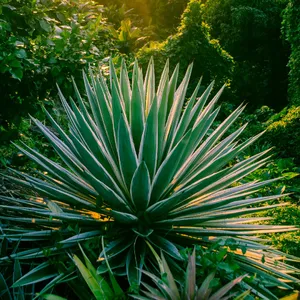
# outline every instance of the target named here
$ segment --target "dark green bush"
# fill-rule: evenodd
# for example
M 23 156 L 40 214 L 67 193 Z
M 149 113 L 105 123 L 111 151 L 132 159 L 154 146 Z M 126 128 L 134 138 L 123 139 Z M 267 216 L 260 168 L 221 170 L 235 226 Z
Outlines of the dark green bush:
M 264 136 L 255 145 L 263 148 L 274 147 L 273 151 L 276 155 L 276 159 L 284 159 L 288 158 L 293 160 L 295 164 L 299 164 L 300 160 L 300 107 L 293 106 L 284 108 L 281 112 L 277 113 L 272 109 L 267 106 L 262 106 L 261 108 L 257 109 L 251 114 L 245 113 L 241 116 L 239 125 L 245 122 L 248 122 L 247 130 L 242 135 L 243 139 L 246 139 L 263 131 L 266 130 Z M 227 103 L 222 107 L 226 114 L 232 110 L 233 105 Z M 248 148 L 252 151 L 252 147 Z
M 265 140 L 269 142 L 272 145 L 276 147 L 275 150 L 281 157 L 291 157 L 295 158 L 295 162 L 300 162 L 300 107 L 293 106 L 289 108 L 286 108 L 279 113 L 275 115 L 267 121 L 267 131 L 265 135 Z
M 1 106 L 0 117 L 0 133 L 5 130 L 9 132 L 13 125 L 18 126 L 23 116 L 38 110 L 39 103 L 56 95 L 55 83 L 59 84 L 66 94 L 71 95 L 71 74 L 76 78 L 81 77 L 81 69 L 89 64 L 93 64 L 111 53 L 113 47 L 111 37 L 105 19 L 101 16 L 102 6 L 97 5 L 92 1 L 70 0 L 62 2 L 57 0 L 50 1 L 46 0 L 39 1 L 23 0 L 3 0 L 0 5 L 0 74 Z M 5 136 L 10 140 L 14 136 Z M 2 134 L 0 141 L 4 138 Z
M 223 48 L 232 55 L 236 63 L 235 69 L 232 82 L 232 88 L 235 92 L 235 98 L 237 102 L 246 101 L 253 110 L 263 105 L 267 105 L 278 110 L 283 108 L 287 103 L 287 81 L 288 71 L 286 67 L 289 54 L 289 46 L 281 39 L 281 12 L 285 7 L 287 0 L 206 0 L 202 6 L 204 20 L 210 25 L 212 37 L 218 39 Z
M 298 226 L 299 222 L 300 214 L 300 210 L 299 205 L 295 204 L 289 206 L 285 206 L 271 210 L 267 213 L 260 215 L 265 217 L 269 217 L 273 218 L 269 221 L 269 224 L 293 225 Z M 300 250 L 300 232 L 289 232 L 291 233 L 273 234 L 272 237 L 272 244 L 277 248 L 286 253 L 293 255 L 298 255 Z

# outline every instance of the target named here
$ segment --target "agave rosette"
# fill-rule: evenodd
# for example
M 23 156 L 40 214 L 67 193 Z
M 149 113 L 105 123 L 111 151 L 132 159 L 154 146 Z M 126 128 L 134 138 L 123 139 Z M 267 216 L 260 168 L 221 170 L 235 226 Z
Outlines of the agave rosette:
M 247 254 L 236 253 L 237 259 L 248 274 L 257 273 L 259 277 L 268 279 L 268 285 L 279 285 L 288 288 L 286 281 L 298 281 L 290 274 L 297 270 L 281 261 L 283 254 L 266 245 L 257 235 L 296 230 L 293 226 L 256 225 L 264 218 L 253 217 L 249 215 L 286 204 L 254 206 L 284 196 L 280 195 L 260 197 L 252 196 L 260 189 L 275 180 L 237 184 L 242 178 L 269 162 L 268 150 L 232 165 L 233 159 L 259 138 L 261 134 L 242 142 L 237 139 L 244 129 L 245 125 L 228 135 L 228 129 L 237 119 L 245 107 L 239 106 L 215 129 L 213 125 L 220 108 L 215 105 L 222 92 L 223 88 L 209 101 L 213 83 L 198 97 L 201 80 L 187 102 L 186 95 L 192 68 L 190 64 L 182 81 L 178 84 L 179 65 L 169 77 L 169 66 L 167 61 L 156 90 L 153 60 L 151 60 L 144 78 L 136 60 L 133 69 L 131 82 L 124 61 L 118 75 L 110 60 L 110 78 L 106 80 L 102 74 L 83 75 L 87 100 L 82 98 L 74 83 L 78 103 L 71 99 L 68 103 L 59 89 L 59 96 L 69 121 L 69 131 L 65 130 L 46 112 L 52 125 L 52 130 L 33 117 L 34 122 L 48 140 L 61 159 L 62 163 L 55 162 L 25 145 L 16 147 L 34 161 L 49 174 L 40 173 L 36 176 L 15 172 L 15 176 L 7 176 L 8 180 L 33 190 L 43 198 L 19 199 L 1 196 L 1 220 L 12 221 L 14 225 L 2 228 L 1 238 L 42 243 L 43 247 L 14 253 L 7 257 L 1 257 L 1 261 L 12 259 L 30 259 L 61 254 L 67 250 L 78 249 L 77 243 L 104 237 L 104 249 L 99 250 L 99 260 L 108 259 L 112 270 L 126 269 L 130 283 L 139 283 L 148 248 L 145 241 L 167 253 L 174 261 L 181 260 L 180 248 L 197 243 L 204 245 L 218 239 L 225 241 L 229 237 L 233 239 L 242 247 L 247 247 Z M 70 225 L 76 227 L 77 232 L 68 229 Z M 106 269 L 100 266 L 98 272 Z

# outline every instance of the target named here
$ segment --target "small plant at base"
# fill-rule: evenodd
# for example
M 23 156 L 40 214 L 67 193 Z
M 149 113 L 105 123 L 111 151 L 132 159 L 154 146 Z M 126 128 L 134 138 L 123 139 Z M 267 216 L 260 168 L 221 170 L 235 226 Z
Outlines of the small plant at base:
M 247 247 L 247 252 L 235 250 L 236 260 L 245 273 L 257 274 L 257 279 L 250 288 L 259 295 L 266 295 L 271 299 L 277 299 L 268 289 L 275 286 L 291 289 L 290 285 L 282 281 L 299 282 L 292 274 L 298 270 L 281 261 L 286 255 L 271 248 L 257 235 L 298 230 L 295 226 L 256 225 L 261 218 L 246 216 L 285 204 L 284 203 L 260 207 L 252 205 L 283 197 L 283 194 L 263 197 L 247 197 L 274 180 L 236 184 L 242 178 L 264 165 L 268 161 L 267 150 L 230 166 L 229 162 L 259 138 L 260 134 L 239 144 L 237 139 L 247 125 L 226 136 L 226 132 L 243 111 L 242 105 L 233 111 L 225 120 L 212 131 L 210 129 L 219 111 L 216 103 L 222 93 L 222 89 L 208 102 L 213 83 L 197 98 L 200 81 L 183 112 L 188 85 L 193 65 L 189 66 L 181 83 L 177 88 L 178 65 L 169 78 L 169 67 L 167 61 L 157 89 L 155 88 L 154 65 L 152 59 L 144 78 L 136 60 L 131 84 L 123 61 L 119 79 L 111 60 L 109 84 L 102 75 L 90 74 L 90 79 L 83 74 L 88 103 L 83 99 L 74 85 L 79 107 L 72 98 L 69 104 L 59 89 L 59 95 L 69 120 L 69 133 L 65 132 L 51 116 L 47 114 L 57 134 L 37 120 L 32 120 L 47 138 L 64 163 L 56 163 L 25 145 L 16 147 L 43 168 L 49 174 L 39 173 L 35 177 L 15 171 L 16 176 L 5 176 L 8 180 L 31 189 L 40 195 L 22 199 L 0 196 L 1 219 L 14 224 L 4 228 L 0 237 L 23 243 L 36 243 L 37 247 L 0 258 L 0 263 L 16 259 L 20 260 L 67 257 L 66 251 L 75 251 L 78 242 L 88 244 L 88 249 L 97 253 L 98 261 L 103 263 L 97 269 L 98 275 L 108 270 L 105 260 L 109 261 L 111 270 L 116 274 L 126 274 L 131 286 L 139 286 L 144 265 L 151 266 L 147 242 L 155 249 L 160 249 L 170 257 L 170 263 L 174 264 L 182 262 L 180 250 L 194 244 L 208 246 L 217 239 L 226 240 L 229 236 L 236 241 L 241 249 Z M 57 276 L 53 271 L 48 271 L 50 260 L 44 262 L 45 278 Z M 102 248 L 100 241 L 103 237 L 105 241 Z
M 138 299 L 167 299 L 178 300 L 182 299 L 197 300 L 213 300 L 232 299 L 233 295 L 237 299 L 241 300 L 250 294 L 250 290 L 242 293 L 235 293 L 228 296 L 224 297 L 228 292 L 232 291 L 233 287 L 239 284 L 247 275 L 243 275 L 233 280 L 212 294 L 212 282 L 215 276 L 215 272 L 211 272 L 199 287 L 197 287 L 196 276 L 196 258 L 195 249 L 193 252 L 188 258 L 188 263 L 186 271 L 184 275 L 184 283 L 180 285 L 176 284 L 175 280 L 164 256 L 162 252 L 161 259 L 150 245 L 149 245 L 158 263 L 161 275 L 161 279 L 158 277 L 148 272 L 144 271 L 142 272 L 153 280 L 158 289 L 155 289 L 146 283 L 142 282 L 143 287 L 147 289 L 142 293 L 148 297 L 132 295 L 133 298 Z

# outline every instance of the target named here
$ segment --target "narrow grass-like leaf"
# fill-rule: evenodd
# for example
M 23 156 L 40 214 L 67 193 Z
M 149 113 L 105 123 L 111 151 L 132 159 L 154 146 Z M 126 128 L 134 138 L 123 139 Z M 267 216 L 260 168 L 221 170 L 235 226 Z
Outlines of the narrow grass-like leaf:
M 23 275 L 20 279 L 15 282 L 14 283 L 12 287 L 15 288 L 27 285 L 32 284 L 49 279 L 58 275 L 57 273 L 50 264 L 49 262 L 45 262 L 34 268 L 25 275 Z
M 169 255 L 173 257 L 178 260 L 182 260 L 182 257 L 179 252 L 176 246 L 172 243 L 166 239 L 157 235 L 153 234 L 148 237 L 148 240 L 157 247 Z
M 180 158 L 183 154 L 184 150 L 188 143 L 191 135 L 191 131 L 186 133 L 186 134 L 173 150 L 166 158 L 158 170 L 153 180 L 151 195 L 151 202 L 153 203 L 159 200 L 162 195 L 167 187 L 167 186 L 177 171 L 178 165 L 179 160 L 180 162 Z
M 67 299 L 57 295 L 53 294 L 45 294 L 41 296 L 43 298 L 41 299 L 50 300 L 67 300 Z
M 133 175 L 138 165 L 138 161 L 134 146 L 134 144 L 131 136 L 129 127 L 122 114 L 119 122 L 118 129 L 118 142 L 117 140 L 118 147 L 118 151 L 120 167 L 122 172 L 123 179 L 129 189 Z
M 120 74 L 120 86 L 124 101 L 127 120 L 130 120 L 130 109 L 131 93 L 131 89 L 128 74 L 125 61 L 126 60 L 122 59 Z
M 243 275 L 235 279 L 229 283 L 212 295 L 211 294 L 210 300 L 218 300 L 220 299 L 229 291 L 236 285 L 240 283 L 247 275 Z
M 142 135 L 144 128 L 144 111 L 143 98 L 142 94 L 140 90 L 138 79 L 138 68 L 137 61 L 134 66 L 134 70 L 133 83 L 132 92 L 130 116 L 130 125 L 132 133 L 133 140 L 135 145 L 135 149 L 138 151 Z
M 182 108 L 184 103 L 185 97 L 193 66 L 191 63 L 187 69 L 185 76 L 175 94 L 175 97 L 173 101 L 173 104 L 169 113 L 166 125 L 165 132 L 165 150 L 164 148 L 165 153 L 169 153 L 170 152 L 172 148 L 171 147 L 172 141 L 175 137 L 174 134 L 180 118 Z
M 0 274 L 0 293 L 1 299 L 6 300 L 13 300 L 13 297 L 12 299 L 11 294 L 8 286 L 7 285 L 6 281 L 1 273 Z
M 146 162 L 141 162 L 139 166 L 136 170 L 134 174 L 132 179 L 130 191 L 132 200 L 138 212 L 139 211 L 144 211 L 148 206 L 150 198 L 150 177 L 149 172 L 145 163 Z
M 210 285 L 215 276 L 215 272 L 211 272 L 205 279 L 200 287 L 197 292 L 197 299 L 202 300 L 210 299 L 209 298 L 210 293 L 211 295 L 211 289 Z
M 21 266 L 19 260 L 15 260 L 14 264 L 13 275 L 13 282 L 15 282 L 21 278 L 22 277 L 22 273 Z M 24 300 L 25 298 L 24 292 L 24 288 L 22 287 L 17 287 L 19 288 L 14 288 L 13 291 L 14 299 L 17 300 Z
M 97 282 L 100 288 L 105 296 L 106 297 L 110 299 L 113 299 L 114 295 L 113 296 L 113 292 L 110 287 L 106 280 L 101 276 L 98 274 L 95 268 L 89 259 L 80 245 L 79 246 L 81 251 L 84 258 L 86 268 L 87 268 L 90 273 Z
M 141 246 L 138 239 L 132 246 L 127 256 L 126 261 L 126 270 L 127 276 L 129 283 L 132 287 L 139 288 L 141 280 L 141 271 L 143 267 L 145 260 L 146 251 L 144 242 Z M 141 247 L 140 249 L 138 248 L 140 245 Z M 142 251 L 137 251 L 137 250 L 141 250 Z
M 171 147 L 172 149 L 172 146 L 177 144 L 178 142 L 182 137 L 186 131 L 187 129 L 192 116 L 191 117 L 191 112 L 193 107 L 201 84 L 202 78 L 201 78 L 198 83 L 191 97 L 188 102 L 187 106 L 184 110 L 184 111 L 177 128 L 176 127 L 176 132 L 173 137 L 170 148 Z
M 73 256 L 73 260 L 75 264 L 80 272 L 85 281 L 89 287 L 96 299 L 112 299 L 114 298 L 110 298 L 108 294 L 106 294 L 107 292 L 107 290 L 105 290 L 101 287 L 97 281 L 90 272 L 85 266 L 79 258 L 74 254 Z
M 149 62 L 149 64 L 148 69 L 146 74 L 145 79 L 144 89 L 146 94 L 145 95 L 145 116 L 147 117 L 150 110 L 151 105 L 152 107 L 152 102 L 154 98 L 155 94 L 155 82 L 154 63 L 153 58 L 151 58 Z
M 172 297 L 175 299 L 179 299 L 180 297 L 178 289 L 176 285 L 175 280 L 173 276 L 165 258 L 162 251 L 161 256 L 163 258 L 161 258 L 164 272 L 162 273 L 161 274 L 162 278 L 166 273 L 168 285 L 172 291 L 173 293 Z
M 179 64 L 177 64 L 173 72 L 169 82 L 169 90 L 168 99 L 167 110 L 167 114 L 168 116 L 171 109 L 174 99 L 174 97 L 176 90 L 178 78 L 179 72 Z
M 156 169 L 158 150 L 158 135 L 157 102 L 157 97 L 153 100 L 151 108 L 147 118 L 146 124 L 145 125 L 139 152 L 139 162 L 144 161 L 148 168 L 151 179 L 154 176 Z
M 185 289 L 185 295 L 190 299 L 194 299 L 196 291 L 195 289 L 196 285 L 196 265 L 195 250 L 194 248 L 192 255 L 189 255 L 188 264 L 186 272 Z

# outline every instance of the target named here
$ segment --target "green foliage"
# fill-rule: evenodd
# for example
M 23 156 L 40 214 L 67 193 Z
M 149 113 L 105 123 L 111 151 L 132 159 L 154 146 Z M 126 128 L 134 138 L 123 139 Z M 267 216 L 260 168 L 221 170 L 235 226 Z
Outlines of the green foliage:
M 97 271 L 81 247 L 80 246 L 84 259 L 85 263 L 82 262 L 79 257 L 73 254 L 73 258 L 74 263 L 80 272 L 82 276 L 92 293 L 95 299 L 111 300 L 116 299 L 124 299 L 125 295 L 116 280 L 113 274 L 111 272 L 110 275 L 111 286 L 101 275 L 97 274 Z
M 150 8 L 151 16 L 151 24 L 153 24 L 156 35 L 158 40 L 161 40 L 167 38 L 167 36 L 176 32 L 176 29 L 180 22 L 181 16 L 187 6 L 188 0 L 173 0 L 165 1 L 153 0 L 148 1 L 144 1 L 147 3 L 151 3 Z
M 17 258 L 12 264 L 2 264 L 0 267 L 0 298 L 6 300 L 16 299 L 25 300 L 35 300 L 39 297 L 35 293 L 35 289 L 40 289 L 39 282 L 46 280 L 54 276 L 56 273 L 49 263 L 28 263 L 25 261 L 20 262 Z M 55 278 L 55 280 L 49 282 L 41 292 L 39 296 L 41 297 L 45 296 L 45 299 L 52 299 L 47 297 L 46 292 L 50 290 L 53 292 L 56 291 L 54 287 L 59 284 L 69 279 L 68 276 L 73 273 L 71 271 L 70 274 L 66 275 L 62 273 Z M 5 239 L 0 243 L 1 251 L 1 256 L 9 255 L 12 243 L 9 239 Z M 18 249 L 19 243 L 14 246 L 14 251 Z M 5 228 L 7 226 L 1 223 L 1 228 Z M 71 293 L 68 293 L 71 297 L 75 296 Z M 25 272 L 26 276 L 23 276 Z M 61 300 L 58 297 L 57 300 Z
M 276 247 L 282 251 L 286 253 L 294 255 L 298 255 L 298 254 L 300 250 L 300 234 L 298 233 L 286 233 L 281 235 L 277 235 L 272 238 L 272 242 L 274 245 Z M 290 216 L 296 208 L 294 208 L 294 210 L 290 210 L 286 209 L 284 214 L 280 211 L 278 212 L 274 212 L 280 216 L 281 221 L 283 216 L 289 218 Z M 300 217 L 300 212 L 298 207 L 297 216 L 297 224 Z
M 213 0 L 206 0 L 202 6 L 203 14 L 203 19 L 210 25 L 212 37 L 218 39 L 223 48 L 233 57 L 236 63 L 232 83 L 232 88 L 235 93 L 235 99 L 230 99 L 238 102 L 242 101 L 246 101 L 252 109 L 263 105 L 267 105 L 273 108 L 280 109 L 287 103 L 287 71 L 286 67 L 289 51 L 287 44 L 282 41 L 281 36 L 281 13 L 287 1 L 283 0 L 221 0 L 217 1 Z
M 35 112 L 39 107 L 39 102 L 44 102 L 55 95 L 52 91 L 56 82 L 70 95 L 71 87 L 70 76 L 81 77 L 81 69 L 88 64 L 93 64 L 108 54 L 112 48 L 111 39 L 105 20 L 101 15 L 102 7 L 91 1 L 70 0 L 62 2 L 57 0 L 53 1 L 5 0 L 0 3 L 0 70 L 1 107 L 5 107 L 0 114 L 0 126 L 9 131 L 13 124 L 18 126 L 22 116 Z
M 184 76 L 184 71 L 191 62 L 195 63 L 191 81 L 191 88 L 195 87 L 197 83 L 196 79 L 203 76 L 205 83 L 215 79 L 218 86 L 226 82 L 231 78 L 233 67 L 233 59 L 227 52 L 223 50 L 218 41 L 210 38 L 210 28 L 208 24 L 204 22 L 202 15 L 201 1 L 193 0 L 189 3 L 182 16 L 180 25 L 178 28 L 177 33 L 169 37 L 165 41 L 160 43 L 156 42 L 151 43 L 140 50 L 137 54 L 140 63 L 145 69 L 150 57 L 153 57 L 157 67 L 157 74 L 161 73 L 164 62 L 168 57 L 170 60 L 170 64 L 173 68 L 177 62 L 180 61 L 180 78 Z
M 283 13 L 283 23 L 282 21 L 283 29 L 283 33 L 286 39 L 290 43 L 291 49 L 291 53 L 288 64 L 290 70 L 289 73 L 289 98 L 292 104 L 296 105 L 300 105 L 300 43 L 300 3 L 296 0 L 289 0 L 286 8 Z
M 246 139 L 253 135 L 265 130 L 264 136 L 254 147 L 250 147 L 248 151 L 243 154 L 248 155 L 252 155 L 260 151 L 269 147 L 274 147 L 274 151 L 276 155 L 276 159 L 268 168 L 268 175 L 264 174 L 264 169 L 261 170 L 260 177 L 266 179 L 272 177 L 276 177 L 285 176 L 284 173 L 299 172 L 297 168 L 299 164 L 299 107 L 294 106 L 290 107 L 287 107 L 278 113 L 266 106 L 264 106 L 256 110 L 251 114 L 244 113 L 237 122 L 237 128 L 244 122 L 248 122 L 248 130 L 242 134 L 242 138 Z M 229 113 L 232 109 L 233 105 L 227 105 L 229 104 L 223 106 L 223 111 Z M 293 181 L 290 181 L 290 185 L 295 185 Z M 294 186 L 295 191 L 298 186 Z
M 121 26 L 121 22 L 126 19 L 135 19 L 135 15 L 136 16 L 132 10 L 127 8 L 124 3 L 120 3 L 117 1 L 110 2 L 108 1 L 97 1 L 97 3 L 105 3 L 103 14 L 107 20 L 108 23 L 113 25 L 114 28 L 118 28 Z
M 57 160 L 57 155 L 49 145 L 43 135 L 40 134 L 36 126 L 32 123 L 30 119 L 26 118 L 22 118 L 19 125 L 17 127 L 14 123 L 8 130 L 4 128 L 1 128 L 1 139 L 6 140 L 10 138 L 13 139 L 17 139 L 20 141 L 25 143 L 31 147 L 40 151 L 45 155 L 53 160 Z M 16 152 L 15 146 L 11 143 L 3 143 L 0 148 L 0 168 L 11 167 L 16 168 L 20 170 L 29 170 L 36 165 L 26 157 L 20 152 Z M 37 114 L 43 119 L 45 119 L 45 115 L 41 113 Z M 63 122 L 64 120 L 57 115 L 56 116 Z
M 151 269 L 153 264 L 147 245 L 168 255 L 168 264 L 175 266 L 183 263 L 181 250 L 194 244 L 207 248 L 217 239 L 225 244 L 229 236 L 235 242 L 234 257 L 241 271 L 255 277 L 246 287 L 256 294 L 275 297 L 269 289 L 280 286 L 290 290 L 292 286 L 278 279 L 284 279 L 292 284 L 299 281 L 292 275 L 297 269 L 281 261 L 286 255 L 268 247 L 257 235 L 298 230 L 295 226 L 258 225 L 261 218 L 251 217 L 247 215 L 282 206 L 286 203 L 268 205 L 268 201 L 273 201 L 285 195 L 256 196 L 257 191 L 276 180 L 256 182 L 238 183 L 244 178 L 267 163 L 269 150 L 232 164 L 232 160 L 258 139 L 260 134 L 240 143 L 237 139 L 246 127 L 241 127 L 229 135 L 225 135 L 228 129 L 242 113 L 244 107 L 240 106 L 216 127 L 212 125 L 220 109 L 214 106 L 221 94 L 222 88 L 211 101 L 208 100 L 214 84 L 208 87 L 197 102 L 198 85 L 187 104 L 185 100 L 192 69 L 190 64 L 181 83 L 177 86 L 178 74 L 178 65 L 169 77 L 169 64 L 165 65 L 158 89 L 155 88 L 155 72 L 152 59 L 144 78 L 136 60 L 134 65 L 131 83 L 123 60 L 119 79 L 111 59 L 108 82 L 102 74 L 94 75 L 91 71 L 89 79 L 84 73 L 84 82 L 87 101 L 76 91 L 78 105 L 72 100 L 70 106 L 59 89 L 59 94 L 68 119 L 69 131 L 65 130 L 48 114 L 52 129 L 32 117 L 34 123 L 48 140 L 61 159 L 61 163 L 57 163 L 24 144 L 16 147 L 44 170 L 31 175 L 13 170 L 13 176 L 4 176 L 11 182 L 26 188 L 27 192 L 18 198 L 1 196 L 1 218 L 9 225 L 2 228 L 0 239 L 22 244 L 16 251 L 12 249 L 10 254 L 0 257 L 0 264 L 8 264 L 14 260 L 42 260 L 43 262 L 19 279 L 13 286 L 22 286 L 30 280 L 56 279 L 60 276 L 71 276 L 73 269 L 69 267 L 67 252 L 78 256 L 77 245 L 80 241 L 98 263 L 97 274 L 110 273 L 125 275 L 132 291 L 137 293 L 141 280 L 142 270 Z M 227 263 L 222 265 L 225 272 L 232 272 L 232 266 Z M 27 249 L 28 241 L 35 247 Z
M 295 198 L 289 199 L 295 203 L 287 207 L 283 207 L 275 209 L 265 213 L 261 214 L 262 216 L 271 218 L 268 224 L 296 225 L 297 227 L 299 224 L 300 214 L 299 201 L 300 197 L 299 196 L 299 190 L 298 193 L 298 200 L 296 203 Z M 293 232 L 280 234 L 276 234 L 272 235 L 272 244 L 278 249 L 286 253 L 293 255 L 298 255 L 300 248 L 300 235 L 299 231 L 297 232 Z M 293 183 L 299 187 L 299 178 L 297 183 Z
M 281 178 L 281 179 L 272 184 L 265 188 L 261 191 L 262 195 L 270 195 L 274 193 L 280 193 L 282 194 L 286 192 L 290 192 L 295 193 L 290 197 L 299 197 L 300 190 L 296 188 L 296 182 L 298 178 L 300 171 L 299 167 L 293 162 L 293 158 L 280 158 L 274 160 L 266 165 L 266 166 L 254 172 L 247 177 L 247 180 L 251 181 L 256 180 L 268 180 L 274 178 Z
M 267 127 L 267 132 L 265 136 L 266 140 L 272 145 L 276 147 L 275 150 L 279 153 L 281 157 L 295 157 L 295 162 L 300 163 L 300 125 L 299 127 L 300 119 L 300 107 L 293 106 L 289 108 L 286 108 L 279 113 L 275 115 L 266 123 Z
M 262 217 L 271 218 L 263 223 L 269 224 L 294 225 L 298 227 L 300 215 L 300 209 L 298 204 L 300 200 L 300 169 L 294 162 L 294 158 L 278 158 L 269 163 L 264 167 L 254 172 L 246 178 L 246 181 L 261 180 L 266 180 L 280 177 L 281 179 L 259 191 L 258 196 L 264 196 L 271 195 L 275 193 L 290 193 L 289 196 L 282 198 L 286 201 L 290 201 L 292 204 L 288 206 L 279 207 L 267 212 L 263 212 L 259 214 Z M 300 233 L 299 232 L 292 232 L 280 234 L 272 234 L 272 244 L 283 252 L 294 255 L 298 255 L 300 248 Z
M 133 53 L 136 49 L 141 47 L 147 40 L 147 37 L 143 36 L 142 37 L 142 32 L 140 28 L 133 26 L 131 20 L 129 19 L 125 19 L 121 21 L 120 29 L 116 30 L 113 27 L 109 29 L 113 36 L 116 40 L 116 47 L 119 49 L 120 53 L 128 54 Z
M 160 271 L 160 278 L 148 272 L 144 271 L 145 275 L 151 278 L 158 289 L 153 288 L 146 283 L 142 283 L 145 289 L 143 292 L 148 298 L 147 299 L 166 299 L 178 300 L 183 299 L 196 300 L 216 300 L 229 299 L 233 297 L 233 295 L 228 295 L 229 292 L 232 292 L 233 288 L 241 282 L 247 275 L 244 275 L 236 278 L 217 290 L 218 281 L 215 277 L 215 271 L 210 270 L 209 275 L 199 284 L 199 278 L 198 269 L 203 270 L 203 265 L 201 268 L 197 268 L 196 263 L 196 253 L 194 249 L 193 253 L 188 255 L 186 271 L 183 274 L 180 279 L 175 281 L 175 279 L 163 254 L 161 254 L 161 259 L 157 254 L 152 247 L 152 250 L 157 260 Z M 238 295 L 234 292 L 234 296 L 241 300 L 246 298 L 250 293 L 250 291 L 246 291 Z M 146 298 L 138 296 L 133 295 L 133 298 L 142 300 Z M 221 261 L 228 251 L 223 252 L 223 254 L 219 261 Z M 226 294 L 227 296 L 223 298 Z
M 120 18 L 122 14 L 124 17 L 124 11 L 130 11 L 131 16 L 135 15 L 134 19 L 139 25 L 139 27 L 148 28 L 152 28 L 152 30 L 154 40 L 161 40 L 166 38 L 170 34 L 174 33 L 180 21 L 180 17 L 188 2 L 188 0 L 171 0 L 167 1 L 153 0 L 98 0 L 98 2 L 105 5 L 109 9 L 108 16 L 108 20 L 120 26 L 120 22 L 126 17 Z

